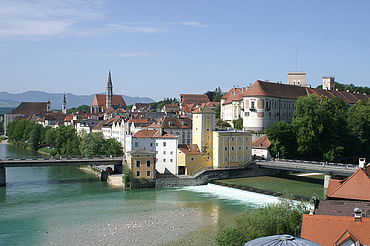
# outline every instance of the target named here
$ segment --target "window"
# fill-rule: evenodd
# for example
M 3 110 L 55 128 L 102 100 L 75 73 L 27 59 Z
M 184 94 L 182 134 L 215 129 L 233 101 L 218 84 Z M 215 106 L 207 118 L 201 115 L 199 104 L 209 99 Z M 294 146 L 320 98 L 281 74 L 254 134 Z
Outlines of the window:
M 249 117 L 247 116 L 249 116 L 249 112 L 245 112 L 245 116 Z
M 249 108 L 254 109 L 255 107 L 255 102 L 253 100 L 251 103 L 251 107 Z
M 147 167 L 150 167 L 151 162 L 152 161 L 148 160 L 146 162 Z
M 141 163 L 140 162 L 138 159 L 136 162 L 136 167 L 139 168 Z
M 163 162 L 166 162 L 166 159 L 164 157 Z
M 146 171 L 146 176 L 150 176 L 151 172 L 150 171 Z
M 136 175 L 137 177 L 140 176 L 140 171 L 136 171 Z
M 228 147 L 225 147 L 225 151 L 229 150 L 228 149 Z
M 163 151 L 163 154 L 166 154 L 166 151 Z
M 228 160 L 227 156 L 226 158 L 225 156 L 225 162 L 229 161 Z
M 166 142 L 163 142 L 163 146 L 166 146 Z
M 150 143 L 150 147 L 153 147 L 153 143 Z
M 234 149 L 234 147 L 231 147 L 232 152 Z
M 239 150 L 242 150 L 242 148 L 243 147 L 239 146 Z
M 266 108 L 269 108 L 269 103 L 270 102 L 266 101 Z
M 233 138 L 232 136 L 231 141 L 234 141 L 234 137 Z
M 138 147 L 138 142 L 135 142 L 135 147 Z
M 246 146 L 246 150 L 248 150 L 248 146 Z
M 170 151 L 170 155 L 173 155 L 173 151 Z
M 194 161 L 194 157 L 191 157 L 191 161 Z
M 207 127 L 207 131 L 210 131 L 209 127 L 208 129 Z
M 156 143 L 156 146 L 158 146 L 158 143 Z
M 173 162 L 173 159 L 170 159 L 170 162 Z

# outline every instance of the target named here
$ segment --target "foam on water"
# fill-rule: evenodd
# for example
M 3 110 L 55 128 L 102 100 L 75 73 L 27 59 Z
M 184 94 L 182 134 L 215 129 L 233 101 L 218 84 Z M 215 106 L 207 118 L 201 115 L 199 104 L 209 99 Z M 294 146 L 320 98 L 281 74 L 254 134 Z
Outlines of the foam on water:
M 216 197 L 220 199 L 233 200 L 238 202 L 252 205 L 259 206 L 270 203 L 275 203 L 280 200 L 276 197 L 247 191 L 218 185 L 212 184 L 206 184 L 208 185 L 196 186 L 192 186 L 181 188 L 181 190 L 185 190 L 202 193 L 203 195 L 212 197 Z

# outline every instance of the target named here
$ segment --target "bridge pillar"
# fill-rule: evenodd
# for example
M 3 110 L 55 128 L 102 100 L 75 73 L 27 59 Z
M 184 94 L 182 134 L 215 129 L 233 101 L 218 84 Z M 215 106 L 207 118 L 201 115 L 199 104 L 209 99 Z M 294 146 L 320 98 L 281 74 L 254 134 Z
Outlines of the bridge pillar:
M 4 167 L 0 167 L 0 186 L 6 186 L 6 174 L 5 169 Z
M 324 178 L 324 188 L 327 189 L 328 188 L 331 177 L 331 175 L 325 175 Z

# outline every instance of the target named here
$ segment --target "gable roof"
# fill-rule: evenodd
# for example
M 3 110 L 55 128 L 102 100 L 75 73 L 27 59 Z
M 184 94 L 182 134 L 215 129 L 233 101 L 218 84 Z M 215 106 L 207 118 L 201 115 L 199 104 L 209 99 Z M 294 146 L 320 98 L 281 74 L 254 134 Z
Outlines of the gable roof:
M 32 114 L 39 114 L 47 112 L 49 109 L 49 102 L 21 102 L 18 106 L 18 107 L 13 110 L 12 113 L 13 114 L 27 114 L 25 115 Z
M 143 129 L 133 134 L 133 137 L 136 138 L 177 138 L 177 136 L 170 134 L 164 132 L 160 130 L 153 130 Z
M 281 98 L 293 99 L 297 99 L 298 97 L 307 95 L 305 87 L 276 83 L 269 82 L 257 80 L 245 93 L 244 96 L 265 96 Z
M 312 241 L 324 246 L 329 246 L 336 245 L 335 243 L 339 241 L 344 241 L 343 238 L 347 232 L 347 231 L 351 233 L 349 234 L 354 237 L 358 240 L 363 244 L 370 244 L 370 218 L 364 218 L 364 217 L 356 221 L 354 217 L 344 216 L 315 215 L 303 214 L 303 216 L 301 237 Z
M 92 106 L 99 106 L 105 108 L 106 106 L 106 95 L 102 94 L 95 94 L 92 102 Z M 122 96 L 120 95 L 113 95 L 112 98 L 112 106 L 117 107 L 125 107 L 126 105 L 126 104 Z
M 180 98 L 182 105 L 187 104 L 198 104 L 210 102 L 210 101 L 207 95 L 201 94 L 180 94 Z
M 252 147 L 255 148 L 262 148 L 267 149 L 271 144 L 271 142 L 266 134 L 264 134 L 264 135 L 258 138 L 253 140 L 252 143 Z
M 189 154 L 193 155 L 202 154 L 200 150 L 199 149 L 197 144 L 179 144 L 178 147 L 179 150 L 185 154 Z
M 328 199 L 332 198 L 333 199 L 346 199 L 355 200 L 370 201 L 370 178 L 368 174 L 368 170 L 370 167 L 365 168 L 359 168 L 353 175 L 346 179 L 341 181 L 335 180 L 329 182 L 329 187 L 328 191 L 326 195 Z
M 319 96 L 317 97 L 324 96 L 331 98 L 340 98 L 345 102 L 350 104 L 354 104 L 361 100 L 366 102 L 369 100 L 369 96 L 367 95 L 349 92 L 337 91 L 325 90 L 318 88 L 313 88 L 277 83 L 270 82 L 257 80 L 244 94 L 243 96 L 261 96 L 281 98 L 294 99 L 298 99 L 298 97 L 304 96 L 312 94 Z
M 225 101 L 223 102 L 224 106 L 226 104 L 232 103 L 234 101 L 241 101 L 246 93 L 248 89 L 249 88 L 232 88 L 221 98 Z
M 356 208 L 358 208 L 370 217 L 370 202 L 363 201 L 341 200 L 320 200 L 317 206 L 314 211 L 314 214 L 319 215 L 345 216 L 353 216 L 354 210 Z

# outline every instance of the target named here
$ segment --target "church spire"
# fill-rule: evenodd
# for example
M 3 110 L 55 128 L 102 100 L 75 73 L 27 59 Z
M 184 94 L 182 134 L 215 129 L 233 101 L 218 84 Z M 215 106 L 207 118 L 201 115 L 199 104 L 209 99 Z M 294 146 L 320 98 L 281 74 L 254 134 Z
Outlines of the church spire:
M 106 102 L 106 106 L 107 110 L 108 108 L 112 108 L 112 103 L 113 89 L 111 75 L 111 71 L 109 70 L 107 85 Z
M 65 93 L 63 97 L 62 108 L 62 113 L 66 114 L 67 112 L 67 103 Z

